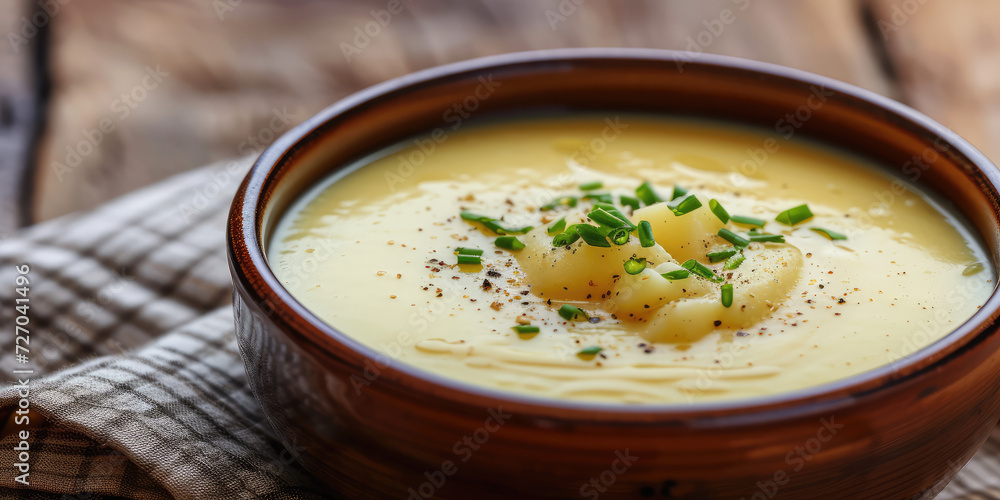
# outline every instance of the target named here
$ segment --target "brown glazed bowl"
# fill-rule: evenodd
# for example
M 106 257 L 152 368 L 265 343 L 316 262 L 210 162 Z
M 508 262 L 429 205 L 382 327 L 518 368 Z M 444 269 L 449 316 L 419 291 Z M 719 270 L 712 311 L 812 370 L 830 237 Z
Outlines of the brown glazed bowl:
M 796 134 L 869 159 L 916 181 L 967 218 L 997 263 L 1000 247 L 997 168 L 980 153 L 942 125 L 899 103 L 847 84 L 784 67 L 725 57 L 645 49 L 573 49 L 501 55 L 425 70 L 369 88 L 332 105 L 279 139 L 261 155 L 235 197 L 228 225 L 228 250 L 234 282 L 237 333 L 250 384 L 271 425 L 300 463 L 327 483 L 332 495 L 344 498 L 475 499 L 619 498 L 874 499 L 931 498 L 979 449 L 1000 416 L 1000 342 L 996 322 L 1000 298 L 995 293 L 976 315 L 942 339 L 886 366 L 829 384 L 767 397 L 709 404 L 621 405 L 546 400 L 492 390 L 424 372 L 364 345 L 320 320 L 285 291 L 268 266 L 265 245 L 285 208 L 311 185 L 374 151 L 435 129 L 523 112 L 639 112 L 697 116 L 760 127 L 779 139 L 792 125 Z

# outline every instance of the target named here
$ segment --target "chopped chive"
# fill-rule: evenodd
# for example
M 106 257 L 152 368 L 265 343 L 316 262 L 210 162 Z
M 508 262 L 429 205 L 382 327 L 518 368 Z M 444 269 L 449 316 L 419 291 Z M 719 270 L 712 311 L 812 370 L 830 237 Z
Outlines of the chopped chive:
M 613 203 L 613 199 L 610 193 L 595 193 L 586 195 L 581 199 L 588 200 L 595 200 L 602 203 L 611 204 Z
M 599 353 L 604 349 L 598 346 L 591 346 L 581 349 L 577 354 L 577 356 L 585 360 L 591 360 Z
M 648 180 L 643 182 L 640 186 L 636 188 L 636 194 L 638 199 L 642 201 L 646 205 L 651 205 L 663 201 L 656 193 L 653 187 Z
M 650 247 L 655 244 L 655 240 L 653 236 L 652 231 L 651 224 L 645 220 L 641 220 L 638 226 L 638 235 L 641 247 Z
M 737 234 L 725 228 L 721 228 L 717 234 L 724 239 L 731 243 L 738 248 L 745 248 L 753 239 L 748 240 Z
M 470 221 L 479 222 L 486 220 L 491 220 L 491 218 L 473 213 L 468 211 L 464 211 L 460 214 L 462 219 Z
M 592 209 L 601 208 L 607 211 L 613 210 L 617 210 L 617 208 L 612 204 L 610 203 L 596 202 L 592 204 Z
M 733 285 L 729 283 L 721 285 L 721 302 L 724 307 L 728 308 L 732 305 L 733 301 Z
M 518 334 L 526 334 L 539 333 L 541 329 L 537 326 L 533 325 L 519 325 L 512 327 Z
M 731 221 L 737 224 L 748 226 L 757 227 L 762 227 L 766 224 L 766 220 L 747 216 L 732 215 L 730 218 Z
M 580 238 L 576 227 L 575 225 L 569 227 L 563 232 L 555 236 L 552 244 L 556 247 L 560 247 L 570 245 Z
M 674 199 L 680 198 L 688 194 L 688 190 L 680 185 L 675 184 L 672 193 L 671 200 L 676 200 Z
M 553 210 L 558 206 L 562 206 L 575 207 L 578 202 L 578 198 L 571 196 L 564 196 L 558 198 L 552 202 L 539 208 L 543 211 Z
M 634 275 L 638 274 L 644 270 L 647 266 L 647 260 L 644 258 L 638 258 L 635 256 L 624 262 L 624 269 L 626 273 L 630 275 Z
M 965 269 L 961 272 L 965 276 L 971 276 L 983 271 L 985 268 L 984 264 L 980 262 L 976 262 L 965 267 Z
M 786 225 L 793 226 L 813 217 L 812 212 L 806 204 L 787 209 L 776 216 L 775 220 Z
M 624 195 L 620 196 L 620 203 L 624 206 L 631 207 L 634 211 L 640 207 L 640 200 L 635 197 Z
M 783 235 L 767 234 L 749 234 L 750 241 L 755 242 L 766 242 L 781 243 L 785 243 L 784 237 Z
M 731 217 L 721 204 L 715 199 L 711 199 L 709 202 L 709 207 L 712 212 L 721 220 L 723 224 L 728 223 Z
M 524 249 L 526 245 L 515 236 L 500 236 L 496 238 L 495 243 L 497 247 L 515 251 Z
M 500 225 L 497 219 L 480 215 L 468 211 L 464 211 L 460 214 L 462 219 L 473 222 L 479 222 L 492 231 L 497 234 L 525 234 L 534 228 L 531 226 L 526 226 L 519 228 L 506 228 Z
M 605 210 L 610 214 L 622 222 L 621 226 L 625 227 L 631 231 L 636 230 L 636 225 L 632 223 L 630 219 L 626 216 L 617 208 L 613 208 Z
M 500 225 L 498 221 L 493 219 L 480 220 L 479 222 L 496 234 L 500 235 L 519 234 L 525 234 L 533 229 L 533 226 L 525 226 L 518 228 L 507 228 Z
M 600 181 L 594 181 L 579 185 L 579 189 L 583 191 L 590 191 L 602 188 L 604 183 Z
M 630 231 L 626 228 L 623 227 L 615 229 L 608 234 L 608 236 L 614 244 L 619 246 L 624 245 L 629 241 L 630 237 Z
M 458 247 L 455 251 L 456 254 L 463 255 L 481 256 L 484 251 L 480 249 L 474 248 Z
M 588 218 L 600 225 L 612 228 L 624 227 L 624 225 L 621 220 L 602 208 L 598 208 L 588 213 Z
M 667 280 L 674 281 L 688 278 L 691 273 L 688 269 L 680 269 L 672 271 L 666 273 L 662 273 L 661 276 Z
M 588 218 L 601 225 L 611 228 L 615 228 L 624 227 L 631 231 L 636 227 L 629 219 L 616 208 L 606 209 L 602 207 L 598 207 L 588 214 Z
M 727 259 L 723 267 L 724 270 L 732 270 L 737 268 L 744 262 L 745 258 L 742 254 L 732 255 L 729 259 Z
M 816 227 L 810 227 L 811 230 L 825 236 L 831 240 L 846 240 L 847 236 L 843 234 L 832 231 L 827 229 Z
M 713 282 L 720 282 L 725 279 L 717 275 L 710 269 L 694 259 L 690 259 L 681 264 L 682 267 L 703 278 L 708 279 Z
M 481 265 L 481 257 L 474 255 L 467 255 L 459 254 L 457 257 L 457 264 Z
M 575 226 L 579 235 L 588 245 L 600 247 L 609 247 L 611 246 L 604 235 L 601 234 L 596 227 L 586 224 L 577 224 Z
M 560 316 L 569 321 L 574 321 L 578 319 L 589 319 L 588 315 L 580 308 L 570 304 L 563 304 L 559 310 L 558 313 Z
M 681 216 L 691 212 L 702 206 L 702 203 L 697 199 L 695 195 L 691 194 L 683 197 L 671 200 L 667 205 L 674 214 L 676 216 Z
M 709 258 L 710 262 L 714 263 L 725 260 L 734 255 L 739 251 L 734 248 L 731 249 L 729 249 L 717 252 L 708 253 L 707 256 Z
M 560 219 L 552 225 L 547 228 L 546 231 L 547 234 L 553 236 L 563 232 L 566 227 L 565 217 Z

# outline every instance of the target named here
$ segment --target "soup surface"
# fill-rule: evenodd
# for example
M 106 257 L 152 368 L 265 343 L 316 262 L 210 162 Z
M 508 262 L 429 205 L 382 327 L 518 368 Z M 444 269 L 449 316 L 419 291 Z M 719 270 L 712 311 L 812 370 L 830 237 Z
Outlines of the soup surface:
M 382 353 L 379 365 L 403 363 L 468 383 L 549 398 L 632 403 L 684 403 L 771 395 L 828 382 L 893 362 L 937 340 L 969 318 L 989 298 L 995 280 L 985 251 L 958 220 L 908 182 L 921 174 L 918 167 L 889 173 L 854 158 L 782 135 L 703 122 L 632 115 L 582 116 L 499 122 L 437 133 L 413 141 L 315 187 L 288 210 L 274 233 L 267 256 L 278 278 L 297 299 L 326 322 Z M 358 390 L 371 381 L 356 376 Z

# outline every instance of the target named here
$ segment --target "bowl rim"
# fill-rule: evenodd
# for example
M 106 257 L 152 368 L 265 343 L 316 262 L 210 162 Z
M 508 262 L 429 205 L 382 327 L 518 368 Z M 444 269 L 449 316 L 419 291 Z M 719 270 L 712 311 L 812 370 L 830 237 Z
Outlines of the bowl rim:
M 595 47 L 536 50 L 488 56 L 428 68 L 370 86 L 335 102 L 279 137 L 258 157 L 234 196 L 227 225 L 227 255 L 236 290 L 249 294 L 256 304 L 269 303 L 274 312 L 269 319 L 296 341 L 305 343 L 336 359 L 337 354 L 325 349 L 322 342 L 330 340 L 366 359 L 378 359 L 382 351 L 368 346 L 323 321 L 292 296 L 273 273 L 266 261 L 260 229 L 274 174 L 288 156 L 318 134 L 323 125 L 348 111 L 360 109 L 372 100 L 464 76 L 520 66 L 531 67 L 536 74 L 545 65 L 623 61 L 673 63 L 749 73 L 824 87 L 887 113 L 883 118 L 941 137 L 950 148 L 976 168 L 995 190 L 1000 191 L 1000 171 L 987 157 L 953 131 L 915 109 L 874 92 L 827 77 L 780 65 L 729 56 L 701 53 L 660 49 Z M 462 403 L 477 401 L 482 406 L 531 409 L 539 413 L 554 412 L 561 417 L 585 420 L 634 418 L 672 420 L 693 418 L 710 427 L 724 421 L 760 422 L 830 411 L 899 385 L 942 366 L 998 331 L 990 328 L 1000 315 L 1000 294 L 995 286 L 989 298 L 973 316 L 934 342 L 894 362 L 826 383 L 769 395 L 697 403 L 619 403 L 555 399 L 482 386 L 443 376 L 404 362 L 391 363 L 379 378 L 410 388 L 414 385 L 402 383 L 406 377 L 429 384 L 427 392 Z M 385 375 L 398 371 L 398 378 Z

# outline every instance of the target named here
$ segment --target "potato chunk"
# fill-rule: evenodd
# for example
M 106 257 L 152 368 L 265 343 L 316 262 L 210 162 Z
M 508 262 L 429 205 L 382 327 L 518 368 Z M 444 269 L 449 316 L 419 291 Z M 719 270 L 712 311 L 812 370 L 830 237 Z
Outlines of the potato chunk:
M 720 284 L 711 284 L 711 291 L 698 297 L 680 299 L 663 305 L 650 319 L 648 325 L 642 333 L 643 337 L 650 341 L 684 343 L 693 341 L 716 329 L 734 329 L 750 327 L 768 316 L 780 306 L 799 279 L 803 264 L 801 252 L 795 247 L 788 245 L 770 245 L 765 248 L 755 243 L 756 248 L 743 251 L 746 259 L 727 281 L 733 285 L 733 303 L 728 309 L 721 304 Z M 688 278 L 704 281 L 709 281 L 699 278 Z
M 707 203 L 691 212 L 678 216 L 671 211 L 666 202 L 661 202 L 636 210 L 631 218 L 635 221 L 646 220 L 650 222 L 655 240 L 663 249 L 680 262 L 693 258 L 703 258 L 708 248 L 726 242 L 716 234 L 725 224 L 708 208 Z
M 605 247 L 591 246 L 579 240 L 568 247 L 552 247 L 552 237 L 546 234 L 544 228 L 536 228 L 523 238 L 526 248 L 517 253 L 517 259 L 535 294 L 548 299 L 598 302 L 612 290 L 616 278 L 626 275 L 622 264 L 634 255 L 645 258 L 653 265 L 671 261 L 671 256 L 658 245 L 646 248 L 641 247 L 637 238 L 633 237 L 624 245 Z
M 672 281 L 662 277 L 663 273 L 683 268 L 673 261 L 658 265 L 655 269 L 648 267 L 637 275 L 622 275 L 616 282 L 611 294 L 604 303 L 604 309 L 615 314 L 619 319 L 624 321 L 645 319 L 652 315 L 659 308 L 669 302 L 684 298 L 694 297 L 709 292 L 712 288 L 707 280 L 686 278 L 682 280 Z

